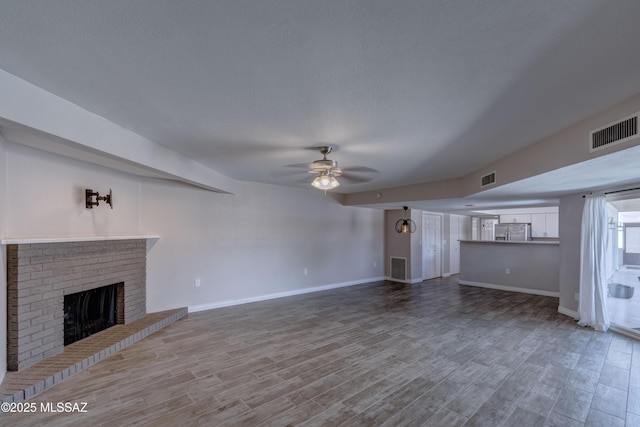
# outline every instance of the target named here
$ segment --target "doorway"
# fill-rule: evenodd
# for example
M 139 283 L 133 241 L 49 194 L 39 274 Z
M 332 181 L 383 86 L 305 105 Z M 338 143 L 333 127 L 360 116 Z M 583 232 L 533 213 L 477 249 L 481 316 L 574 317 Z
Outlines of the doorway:
M 624 329 L 636 334 L 640 333 L 640 195 L 636 191 L 623 194 L 615 194 L 607 197 L 608 224 L 609 232 L 605 265 L 607 277 L 606 299 L 607 309 L 612 326 Z
M 486 240 L 491 241 L 495 239 L 495 235 L 494 233 L 495 225 L 499 224 L 499 219 L 495 218 L 481 218 L 480 223 L 480 234 L 481 236 L 479 240 Z
M 442 216 L 434 214 L 423 213 L 422 220 L 422 258 L 423 262 L 422 269 L 422 279 L 425 280 L 443 276 L 441 267 L 442 261 Z

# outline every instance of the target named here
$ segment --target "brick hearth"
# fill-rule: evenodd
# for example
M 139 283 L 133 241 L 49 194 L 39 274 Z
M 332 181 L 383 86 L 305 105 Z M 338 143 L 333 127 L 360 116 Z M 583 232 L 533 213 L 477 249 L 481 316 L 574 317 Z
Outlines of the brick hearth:
M 186 308 L 165 311 L 148 314 L 142 318 L 124 325 L 118 325 L 90 336 L 82 340 L 65 347 L 63 352 L 22 370 L 18 372 L 8 372 L 0 385 L 0 402 L 21 402 L 31 398 L 37 394 L 58 384 L 70 377 L 146 337 L 155 332 L 186 316 L 188 312 Z

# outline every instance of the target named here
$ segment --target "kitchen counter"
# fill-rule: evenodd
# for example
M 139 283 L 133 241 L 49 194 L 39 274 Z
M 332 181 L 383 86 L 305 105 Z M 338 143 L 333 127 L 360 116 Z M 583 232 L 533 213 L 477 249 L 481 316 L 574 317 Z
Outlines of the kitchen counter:
M 523 241 L 515 241 L 493 240 L 460 240 L 460 242 L 468 243 L 487 244 L 514 244 L 537 245 L 541 244 L 546 245 L 559 245 L 559 240 L 545 240 Z

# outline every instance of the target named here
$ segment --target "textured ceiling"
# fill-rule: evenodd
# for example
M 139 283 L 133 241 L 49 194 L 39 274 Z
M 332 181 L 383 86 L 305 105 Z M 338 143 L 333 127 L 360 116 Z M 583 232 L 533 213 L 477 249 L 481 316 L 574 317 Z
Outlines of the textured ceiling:
M 0 68 L 236 179 L 287 185 L 307 185 L 311 178 L 295 166 L 320 157 L 307 147 L 333 143 L 337 149 L 331 156 L 348 172 L 360 171 L 357 181 L 342 180 L 341 192 L 353 192 L 444 179 L 466 174 L 640 91 L 640 56 L 638 52 L 640 4 L 637 0 L 603 1 L 412 1 L 254 0 L 208 1 L 202 0 L 18 1 L 1 0 L 0 5 Z

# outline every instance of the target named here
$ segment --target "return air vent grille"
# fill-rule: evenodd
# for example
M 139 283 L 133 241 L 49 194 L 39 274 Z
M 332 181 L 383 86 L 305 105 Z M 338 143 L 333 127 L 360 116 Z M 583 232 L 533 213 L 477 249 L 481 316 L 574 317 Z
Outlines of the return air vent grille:
M 590 133 L 591 139 L 590 151 L 595 151 L 610 145 L 624 142 L 638 135 L 638 114 L 635 115 L 613 124 L 607 125 L 606 127 L 595 130 Z
M 406 269 L 407 265 L 407 258 L 401 257 L 395 257 L 391 256 L 390 259 L 390 268 L 391 274 L 390 278 L 395 280 L 406 281 L 407 273 Z
M 495 171 L 481 177 L 481 187 L 483 187 L 494 184 L 496 181 L 496 175 Z

